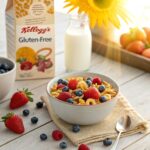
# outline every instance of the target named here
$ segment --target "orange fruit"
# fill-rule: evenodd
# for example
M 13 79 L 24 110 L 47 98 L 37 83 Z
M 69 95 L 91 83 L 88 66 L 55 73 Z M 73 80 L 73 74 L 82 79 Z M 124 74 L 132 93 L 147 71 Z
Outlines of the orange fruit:
M 144 56 L 148 58 L 150 58 L 150 48 L 146 49 L 145 49 L 142 54 Z
M 129 51 L 139 54 L 140 54 L 144 51 L 145 47 L 145 44 L 141 41 L 134 41 L 132 42 L 128 45 L 126 49 Z
M 26 61 L 28 61 L 32 63 L 33 65 L 36 64 L 37 60 L 36 55 L 36 53 L 32 48 L 28 47 L 22 47 L 18 49 L 16 53 L 16 59 L 17 61 L 22 58 L 26 59 Z
M 129 33 L 125 33 L 121 35 L 120 38 L 120 43 L 124 49 L 131 41 L 132 41 Z

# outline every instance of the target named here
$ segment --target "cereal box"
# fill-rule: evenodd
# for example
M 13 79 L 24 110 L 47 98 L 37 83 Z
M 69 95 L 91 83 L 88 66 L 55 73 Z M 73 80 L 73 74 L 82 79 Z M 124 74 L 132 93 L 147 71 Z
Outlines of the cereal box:
M 31 79 L 48 78 L 54 76 L 54 70 L 55 66 L 54 57 L 54 1 L 52 0 L 8 0 L 6 10 L 6 20 L 7 42 L 7 53 L 9 57 L 15 60 L 17 65 L 17 80 Z

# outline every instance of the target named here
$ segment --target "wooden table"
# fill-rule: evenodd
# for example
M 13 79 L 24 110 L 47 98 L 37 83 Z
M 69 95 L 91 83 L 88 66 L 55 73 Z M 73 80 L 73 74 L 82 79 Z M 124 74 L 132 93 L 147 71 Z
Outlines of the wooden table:
M 8 96 L 4 100 L 0 101 L 0 115 L 4 115 L 6 113 L 10 111 L 8 107 L 12 93 L 18 89 L 25 87 L 30 89 L 34 94 L 34 102 L 26 105 L 26 106 L 13 111 L 22 116 L 22 109 L 28 108 L 31 112 L 29 117 L 23 117 L 24 123 L 26 129 L 25 133 L 21 135 L 17 135 L 9 131 L 4 127 L 3 123 L 0 123 L 0 150 L 34 150 L 32 149 L 41 150 L 56 150 L 60 148 L 58 148 L 59 142 L 53 141 L 50 135 L 53 130 L 57 128 L 49 116 L 46 108 L 41 109 L 37 110 L 35 106 L 36 102 L 40 100 L 39 99 L 41 95 L 46 95 L 46 88 L 47 82 L 51 79 L 45 79 L 41 80 L 21 81 L 16 81 Z M 150 120 L 150 74 L 143 71 L 128 66 L 108 59 L 94 53 L 92 55 L 92 61 L 90 69 L 91 72 L 95 72 L 107 75 L 116 80 L 120 87 L 121 91 L 127 98 L 136 110 L 144 117 L 148 120 Z M 61 14 L 57 14 L 56 21 L 56 74 L 57 76 L 65 72 L 64 62 L 63 43 L 63 37 L 67 24 L 68 17 Z M 118 146 L 118 150 L 150 150 L 150 135 L 149 133 L 145 135 L 141 134 L 134 135 L 121 139 Z M 110 147 L 107 148 L 103 147 L 102 141 L 91 145 L 90 146 L 91 150 L 109 150 Z M 41 143 L 39 136 L 42 132 L 48 134 L 48 140 Z M 32 116 L 36 116 L 40 119 L 37 125 L 33 125 L 29 122 Z M 77 150 L 76 146 L 75 148 L 65 137 L 65 139 L 68 143 L 68 150 Z

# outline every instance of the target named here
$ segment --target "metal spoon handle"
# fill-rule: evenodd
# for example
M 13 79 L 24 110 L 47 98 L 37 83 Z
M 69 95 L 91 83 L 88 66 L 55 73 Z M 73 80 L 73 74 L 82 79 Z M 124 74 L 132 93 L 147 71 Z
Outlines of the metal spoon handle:
M 119 132 L 119 133 L 115 142 L 111 149 L 112 150 L 116 150 L 120 137 L 122 132 Z

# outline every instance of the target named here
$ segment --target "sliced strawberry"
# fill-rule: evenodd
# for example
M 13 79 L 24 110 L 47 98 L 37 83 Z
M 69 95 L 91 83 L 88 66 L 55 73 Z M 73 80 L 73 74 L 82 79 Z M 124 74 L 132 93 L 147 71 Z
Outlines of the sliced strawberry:
M 85 100 L 89 98 L 98 99 L 99 99 L 100 95 L 99 91 L 94 87 L 89 87 L 84 93 L 84 98 Z
M 75 90 L 77 87 L 78 81 L 75 79 L 71 79 L 68 84 L 68 86 L 71 90 Z
M 65 85 L 60 83 L 60 84 L 57 85 L 57 89 L 63 89 L 61 88 L 65 87 Z
M 20 66 L 20 69 L 23 70 L 31 70 L 33 66 L 33 64 L 31 62 L 27 61 L 23 62 L 22 62 Z
M 103 84 L 102 83 L 102 81 L 100 77 L 94 77 L 92 81 L 93 84 L 97 83 L 99 85 Z
M 60 100 L 65 101 L 70 98 L 72 97 L 70 93 L 68 92 L 62 92 L 62 94 L 61 92 L 57 98 Z
M 20 116 L 16 115 L 13 114 L 15 113 L 8 113 L 7 115 L 2 117 L 2 119 L 4 122 L 6 127 L 12 131 L 18 134 L 21 134 L 25 131 L 22 118 Z
M 28 89 L 24 89 L 21 91 L 19 91 L 13 94 L 13 96 L 11 98 L 10 105 L 9 105 L 11 109 L 19 108 L 20 107 L 24 105 L 30 101 L 33 102 L 32 94 L 33 95 Z

